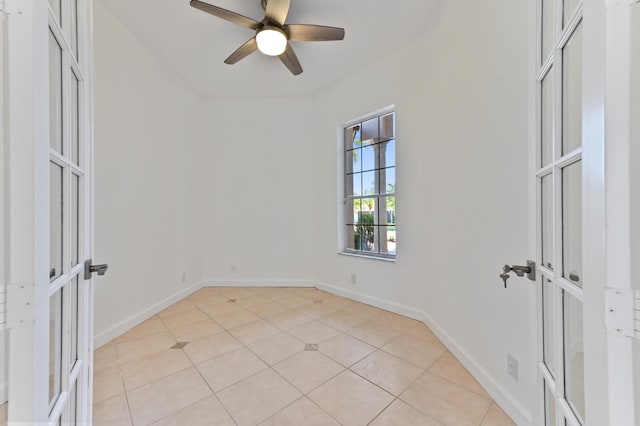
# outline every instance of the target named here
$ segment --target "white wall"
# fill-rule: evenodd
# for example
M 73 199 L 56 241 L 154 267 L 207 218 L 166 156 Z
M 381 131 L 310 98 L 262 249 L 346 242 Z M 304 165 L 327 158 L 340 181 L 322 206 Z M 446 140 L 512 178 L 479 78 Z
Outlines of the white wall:
M 316 229 L 317 281 L 365 300 L 378 297 L 409 313 L 425 312 L 455 352 L 519 424 L 530 422 L 535 386 L 530 330 L 530 281 L 512 277 L 505 291 L 498 276 L 504 263 L 524 264 L 528 256 L 528 71 L 529 57 L 527 4 L 521 2 L 492 1 L 486 2 L 445 1 L 435 26 L 421 39 L 325 90 L 317 97 L 316 138 L 314 149 L 318 219 Z M 397 182 L 398 252 L 395 264 L 338 255 L 337 229 L 342 186 L 337 176 L 340 160 L 336 141 L 336 125 L 390 104 L 397 106 Z M 520 361 L 520 380 L 516 382 L 507 375 L 507 352 Z M 350 274 L 357 274 L 357 286 L 350 285 Z
M 204 107 L 204 135 L 201 146 L 202 192 L 203 209 L 202 234 L 203 239 L 202 250 L 203 277 L 206 282 L 217 285 L 231 284 L 256 285 L 312 285 L 314 280 L 314 224 L 318 218 L 313 194 L 312 149 L 314 141 L 312 129 L 313 100 L 304 98 L 284 98 L 280 99 L 240 99 L 207 101 Z M 232 264 L 237 268 L 232 273 Z
M 164 301 L 196 284 L 201 274 L 199 251 L 199 209 L 197 203 L 195 148 L 200 135 L 200 100 L 133 34 L 100 3 L 96 1 L 94 15 L 95 79 L 95 262 L 110 264 L 108 275 L 95 280 L 95 321 L 96 343 L 100 344 L 145 318 Z
M 488 1 L 476 4 L 457 0 L 444 2 L 434 28 L 418 40 L 323 91 L 315 99 L 233 99 L 198 102 L 134 36 L 99 4 L 96 8 L 96 260 L 113 265 L 108 277 L 96 282 L 96 333 L 118 329 L 118 321 L 141 317 L 153 306 L 200 278 L 211 284 L 306 284 L 314 281 L 333 290 L 427 319 L 455 353 L 520 425 L 530 422 L 535 386 L 530 330 L 529 281 L 512 277 L 505 291 L 498 276 L 504 263 L 524 263 L 528 255 L 528 199 L 527 174 L 528 72 L 527 5 L 521 2 Z M 337 173 L 341 159 L 336 139 L 339 124 L 390 104 L 397 106 L 398 256 L 394 263 L 338 255 L 337 229 L 342 185 Z M 507 352 L 520 361 L 520 380 L 516 382 L 506 374 Z M 187 271 L 190 282 L 181 285 L 180 272 Z M 350 285 L 350 274 L 357 274 L 357 286 Z

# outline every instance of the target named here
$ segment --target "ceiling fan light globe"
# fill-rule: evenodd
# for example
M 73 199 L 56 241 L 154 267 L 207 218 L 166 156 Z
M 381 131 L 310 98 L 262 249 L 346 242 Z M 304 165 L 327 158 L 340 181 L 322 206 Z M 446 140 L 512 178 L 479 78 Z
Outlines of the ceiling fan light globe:
M 287 44 L 287 37 L 283 30 L 276 27 L 266 26 L 256 33 L 256 40 L 259 50 L 264 54 L 270 56 L 279 56 L 286 50 Z

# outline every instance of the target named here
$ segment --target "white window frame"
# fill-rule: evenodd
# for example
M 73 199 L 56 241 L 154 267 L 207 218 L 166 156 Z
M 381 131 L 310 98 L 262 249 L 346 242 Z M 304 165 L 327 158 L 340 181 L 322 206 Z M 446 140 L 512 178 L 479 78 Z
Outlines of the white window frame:
M 347 196 L 347 171 L 346 166 L 347 156 L 345 148 L 345 135 L 346 129 L 360 123 L 392 113 L 394 114 L 394 140 L 396 140 L 396 124 L 397 116 L 395 105 L 390 105 L 350 120 L 341 124 L 338 129 L 338 135 L 339 183 L 339 198 L 338 219 L 339 229 L 338 233 L 339 243 L 339 254 L 350 256 L 368 258 L 386 261 L 395 261 L 397 254 L 397 250 L 392 253 L 387 253 L 370 251 L 358 250 L 348 247 L 347 239 L 350 235 L 347 231 L 347 202 L 355 198 L 386 198 L 384 195 L 395 198 L 397 203 L 397 193 L 381 194 L 372 194 L 371 197 L 357 196 Z M 397 223 L 392 226 L 396 227 L 396 236 L 397 234 Z M 397 162 L 394 165 L 397 171 Z

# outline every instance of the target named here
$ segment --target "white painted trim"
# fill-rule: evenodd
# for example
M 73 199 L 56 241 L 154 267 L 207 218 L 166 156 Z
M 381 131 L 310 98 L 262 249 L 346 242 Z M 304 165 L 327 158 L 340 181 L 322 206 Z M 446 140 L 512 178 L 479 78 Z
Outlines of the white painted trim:
M 8 272 L 8 285 L 28 285 L 37 290 L 31 305 L 33 322 L 11 330 L 9 334 L 9 400 L 8 423 L 25 422 L 30 424 L 48 421 L 49 309 L 48 285 L 49 241 L 48 134 L 49 106 L 48 85 L 48 38 L 47 17 L 48 3 L 31 0 L 9 4 L 17 12 L 10 15 L 7 25 L 7 65 L 8 81 L 6 99 L 9 115 L 7 141 L 10 167 L 4 177 L 8 180 L 6 219 L 9 224 L 5 237 L 9 243 L 5 248 L 9 257 L 4 269 Z M 8 309 L 13 304 L 8 299 Z
M 203 282 L 199 282 L 187 288 L 182 290 L 147 308 L 139 312 L 132 316 L 121 321 L 104 331 L 94 336 L 94 350 L 121 335 L 132 328 L 152 317 L 163 310 L 177 302 L 187 297 L 196 291 L 203 287 Z
M 533 425 L 532 414 L 530 410 L 520 404 L 516 398 L 503 387 L 482 367 L 480 363 L 437 323 L 429 315 L 424 313 L 424 322 L 438 338 L 479 383 L 502 409 L 507 413 L 516 424 L 521 426 L 528 425 Z
M 316 286 L 316 280 L 304 279 L 299 280 L 295 279 L 260 279 L 256 280 L 232 279 L 218 279 L 214 280 L 204 280 L 202 287 L 241 287 L 245 288 L 252 287 L 297 287 L 304 288 Z
M 606 142 L 605 149 L 604 181 L 605 193 L 605 252 L 606 266 L 602 268 L 606 277 L 602 283 L 611 288 L 623 290 L 631 289 L 636 266 L 632 261 L 632 182 L 633 165 L 630 160 L 636 141 L 632 139 L 631 124 L 636 118 L 631 116 L 632 70 L 631 64 L 633 40 L 631 13 L 631 5 L 618 2 L 608 2 L 606 12 L 599 2 L 600 16 L 607 20 L 603 24 L 604 30 L 598 34 L 606 44 L 605 52 L 599 55 L 601 63 L 605 58 L 606 70 L 601 84 L 606 88 L 604 105 L 605 117 L 604 129 Z M 638 368 L 633 361 L 633 342 L 631 338 L 609 334 L 606 338 L 607 353 L 601 357 L 608 362 L 607 384 L 602 383 L 602 387 L 608 386 L 608 395 L 594 395 L 601 398 L 608 396 L 608 401 L 603 402 L 603 407 L 608 402 L 608 424 L 619 426 L 635 425 L 636 414 L 634 380 L 634 369 Z M 585 66 L 594 66 L 598 56 Z M 585 357 L 585 370 L 589 367 Z M 602 348 L 602 338 L 598 342 Z
M 353 125 L 377 117 L 375 116 L 380 116 L 388 114 L 396 110 L 395 104 L 392 104 L 374 111 L 367 114 L 362 115 L 358 117 L 342 123 L 341 130 L 344 131 L 344 128 L 349 127 Z
M 367 304 L 392 312 L 418 320 L 423 322 L 426 315 L 423 311 L 404 305 L 388 301 L 387 300 L 371 296 L 358 292 L 350 290 L 330 284 L 317 281 L 316 286 L 319 290 L 323 290 L 336 295 Z
M 94 350 L 121 335 L 132 328 L 152 317 L 161 311 L 187 297 L 201 288 L 206 287 L 304 287 L 316 287 L 316 282 L 312 280 L 301 280 L 281 279 L 279 280 L 212 280 L 200 281 L 187 288 L 176 293 L 128 318 L 121 321 L 102 332 L 94 336 L 93 345 Z
M 356 301 L 361 302 L 424 322 L 448 349 L 462 364 L 509 416 L 519 425 L 533 425 L 532 413 L 518 402 L 516 398 L 500 385 L 472 356 L 427 313 L 411 307 L 360 293 L 322 282 L 317 282 L 317 288 Z
M 360 258 L 375 260 L 379 260 L 387 262 L 395 263 L 396 261 L 396 257 L 387 257 L 371 255 L 362 254 L 355 252 L 351 252 L 345 251 L 343 252 L 339 252 L 336 254 L 343 256 L 353 257 Z

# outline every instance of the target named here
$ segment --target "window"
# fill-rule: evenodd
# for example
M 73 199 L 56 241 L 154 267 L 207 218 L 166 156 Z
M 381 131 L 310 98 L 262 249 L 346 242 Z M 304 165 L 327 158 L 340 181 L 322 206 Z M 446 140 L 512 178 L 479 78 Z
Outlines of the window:
M 387 110 L 383 113 L 370 116 L 365 119 L 350 123 L 344 130 L 345 186 L 344 208 L 346 229 L 346 252 L 381 257 L 394 258 L 396 253 L 396 211 L 395 112 Z

